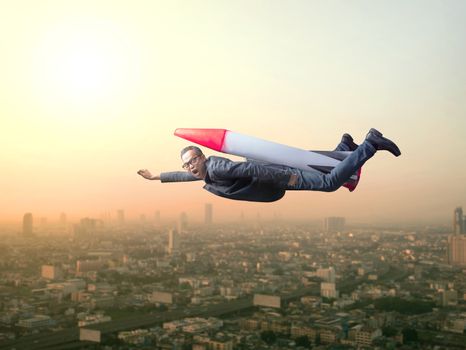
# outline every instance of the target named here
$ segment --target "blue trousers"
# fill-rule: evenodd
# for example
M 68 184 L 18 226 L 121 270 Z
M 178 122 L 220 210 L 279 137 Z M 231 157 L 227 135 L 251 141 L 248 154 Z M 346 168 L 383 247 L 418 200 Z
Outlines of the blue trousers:
M 355 151 L 335 167 L 330 173 L 326 174 L 310 171 L 305 171 L 294 168 L 290 168 L 291 171 L 298 176 L 297 184 L 294 186 L 290 186 L 286 187 L 286 190 L 308 190 L 330 192 L 336 191 L 340 187 L 349 180 L 352 175 L 369 159 L 375 154 L 376 150 L 369 142 L 364 141 Z M 340 143 L 334 151 L 349 151 L 347 145 Z

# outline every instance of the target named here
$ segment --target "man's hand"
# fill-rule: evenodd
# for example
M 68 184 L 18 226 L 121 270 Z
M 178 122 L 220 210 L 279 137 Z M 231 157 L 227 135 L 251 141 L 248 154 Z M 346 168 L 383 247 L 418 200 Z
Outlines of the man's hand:
M 298 177 L 296 174 L 291 174 L 289 179 L 288 186 L 294 187 L 297 183 Z
M 146 169 L 142 169 L 137 172 L 137 173 L 146 179 L 151 180 L 160 180 L 160 176 L 158 176 L 152 175 L 150 171 Z

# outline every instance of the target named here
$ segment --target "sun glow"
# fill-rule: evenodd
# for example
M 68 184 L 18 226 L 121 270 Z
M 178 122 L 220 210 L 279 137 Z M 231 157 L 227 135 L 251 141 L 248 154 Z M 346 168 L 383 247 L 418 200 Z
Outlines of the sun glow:
M 63 103 L 81 108 L 96 107 L 124 100 L 138 82 L 139 76 L 139 70 L 138 53 L 135 44 L 121 28 L 117 28 L 111 23 L 103 21 L 86 21 L 78 23 L 56 25 L 43 37 L 37 49 L 34 69 L 36 90 L 40 96 L 41 100 L 50 106 Z
M 71 42 L 67 46 L 57 52 L 55 58 L 56 62 L 53 66 L 55 69 L 55 74 L 52 78 L 55 80 L 55 84 L 69 90 L 73 95 L 84 96 L 97 96 L 104 93 L 108 93 L 108 90 L 113 89 L 115 81 L 118 80 L 118 71 L 117 66 L 121 66 L 121 62 L 118 62 L 118 56 L 102 48 L 98 43 L 87 40 Z

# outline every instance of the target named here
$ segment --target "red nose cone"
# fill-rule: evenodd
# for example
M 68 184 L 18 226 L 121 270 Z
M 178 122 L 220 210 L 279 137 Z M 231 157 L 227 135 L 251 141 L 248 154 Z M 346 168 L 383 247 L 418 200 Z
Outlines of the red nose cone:
M 179 128 L 175 130 L 174 135 L 195 143 L 209 148 L 218 151 L 222 152 L 225 135 L 227 131 L 226 129 L 212 129 L 190 128 Z

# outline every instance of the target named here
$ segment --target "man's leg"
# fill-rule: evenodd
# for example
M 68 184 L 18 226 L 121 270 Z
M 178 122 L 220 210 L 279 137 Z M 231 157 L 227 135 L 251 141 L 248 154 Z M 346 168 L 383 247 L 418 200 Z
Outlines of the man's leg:
M 351 135 L 346 133 L 342 136 L 340 143 L 337 146 L 334 151 L 352 151 L 356 150 L 358 146 L 354 141 Z
M 334 191 L 344 184 L 364 163 L 374 155 L 376 151 L 383 150 L 387 151 L 398 157 L 401 153 L 397 145 L 392 141 L 384 137 L 382 133 L 375 129 L 370 129 L 364 142 L 344 160 L 340 163 L 328 174 L 321 174 L 308 171 L 302 171 L 298 169 L 293 169 L 298 178 L 296 185 L 287 187 L 286 190 L 310 190 L 330 192 Z
M 298 177 L 297 185 L 286 189 L 290 190 L 309 190 L 331 192 L 336 190 L 349 180 L 352 175 L 369 159 L 375 154 L 376 149 L 369 141 L 364 141 L 355 151 L 335 167 L 328 175 L 310 171 L 303 171 L 295 168 L 294 171 Z

